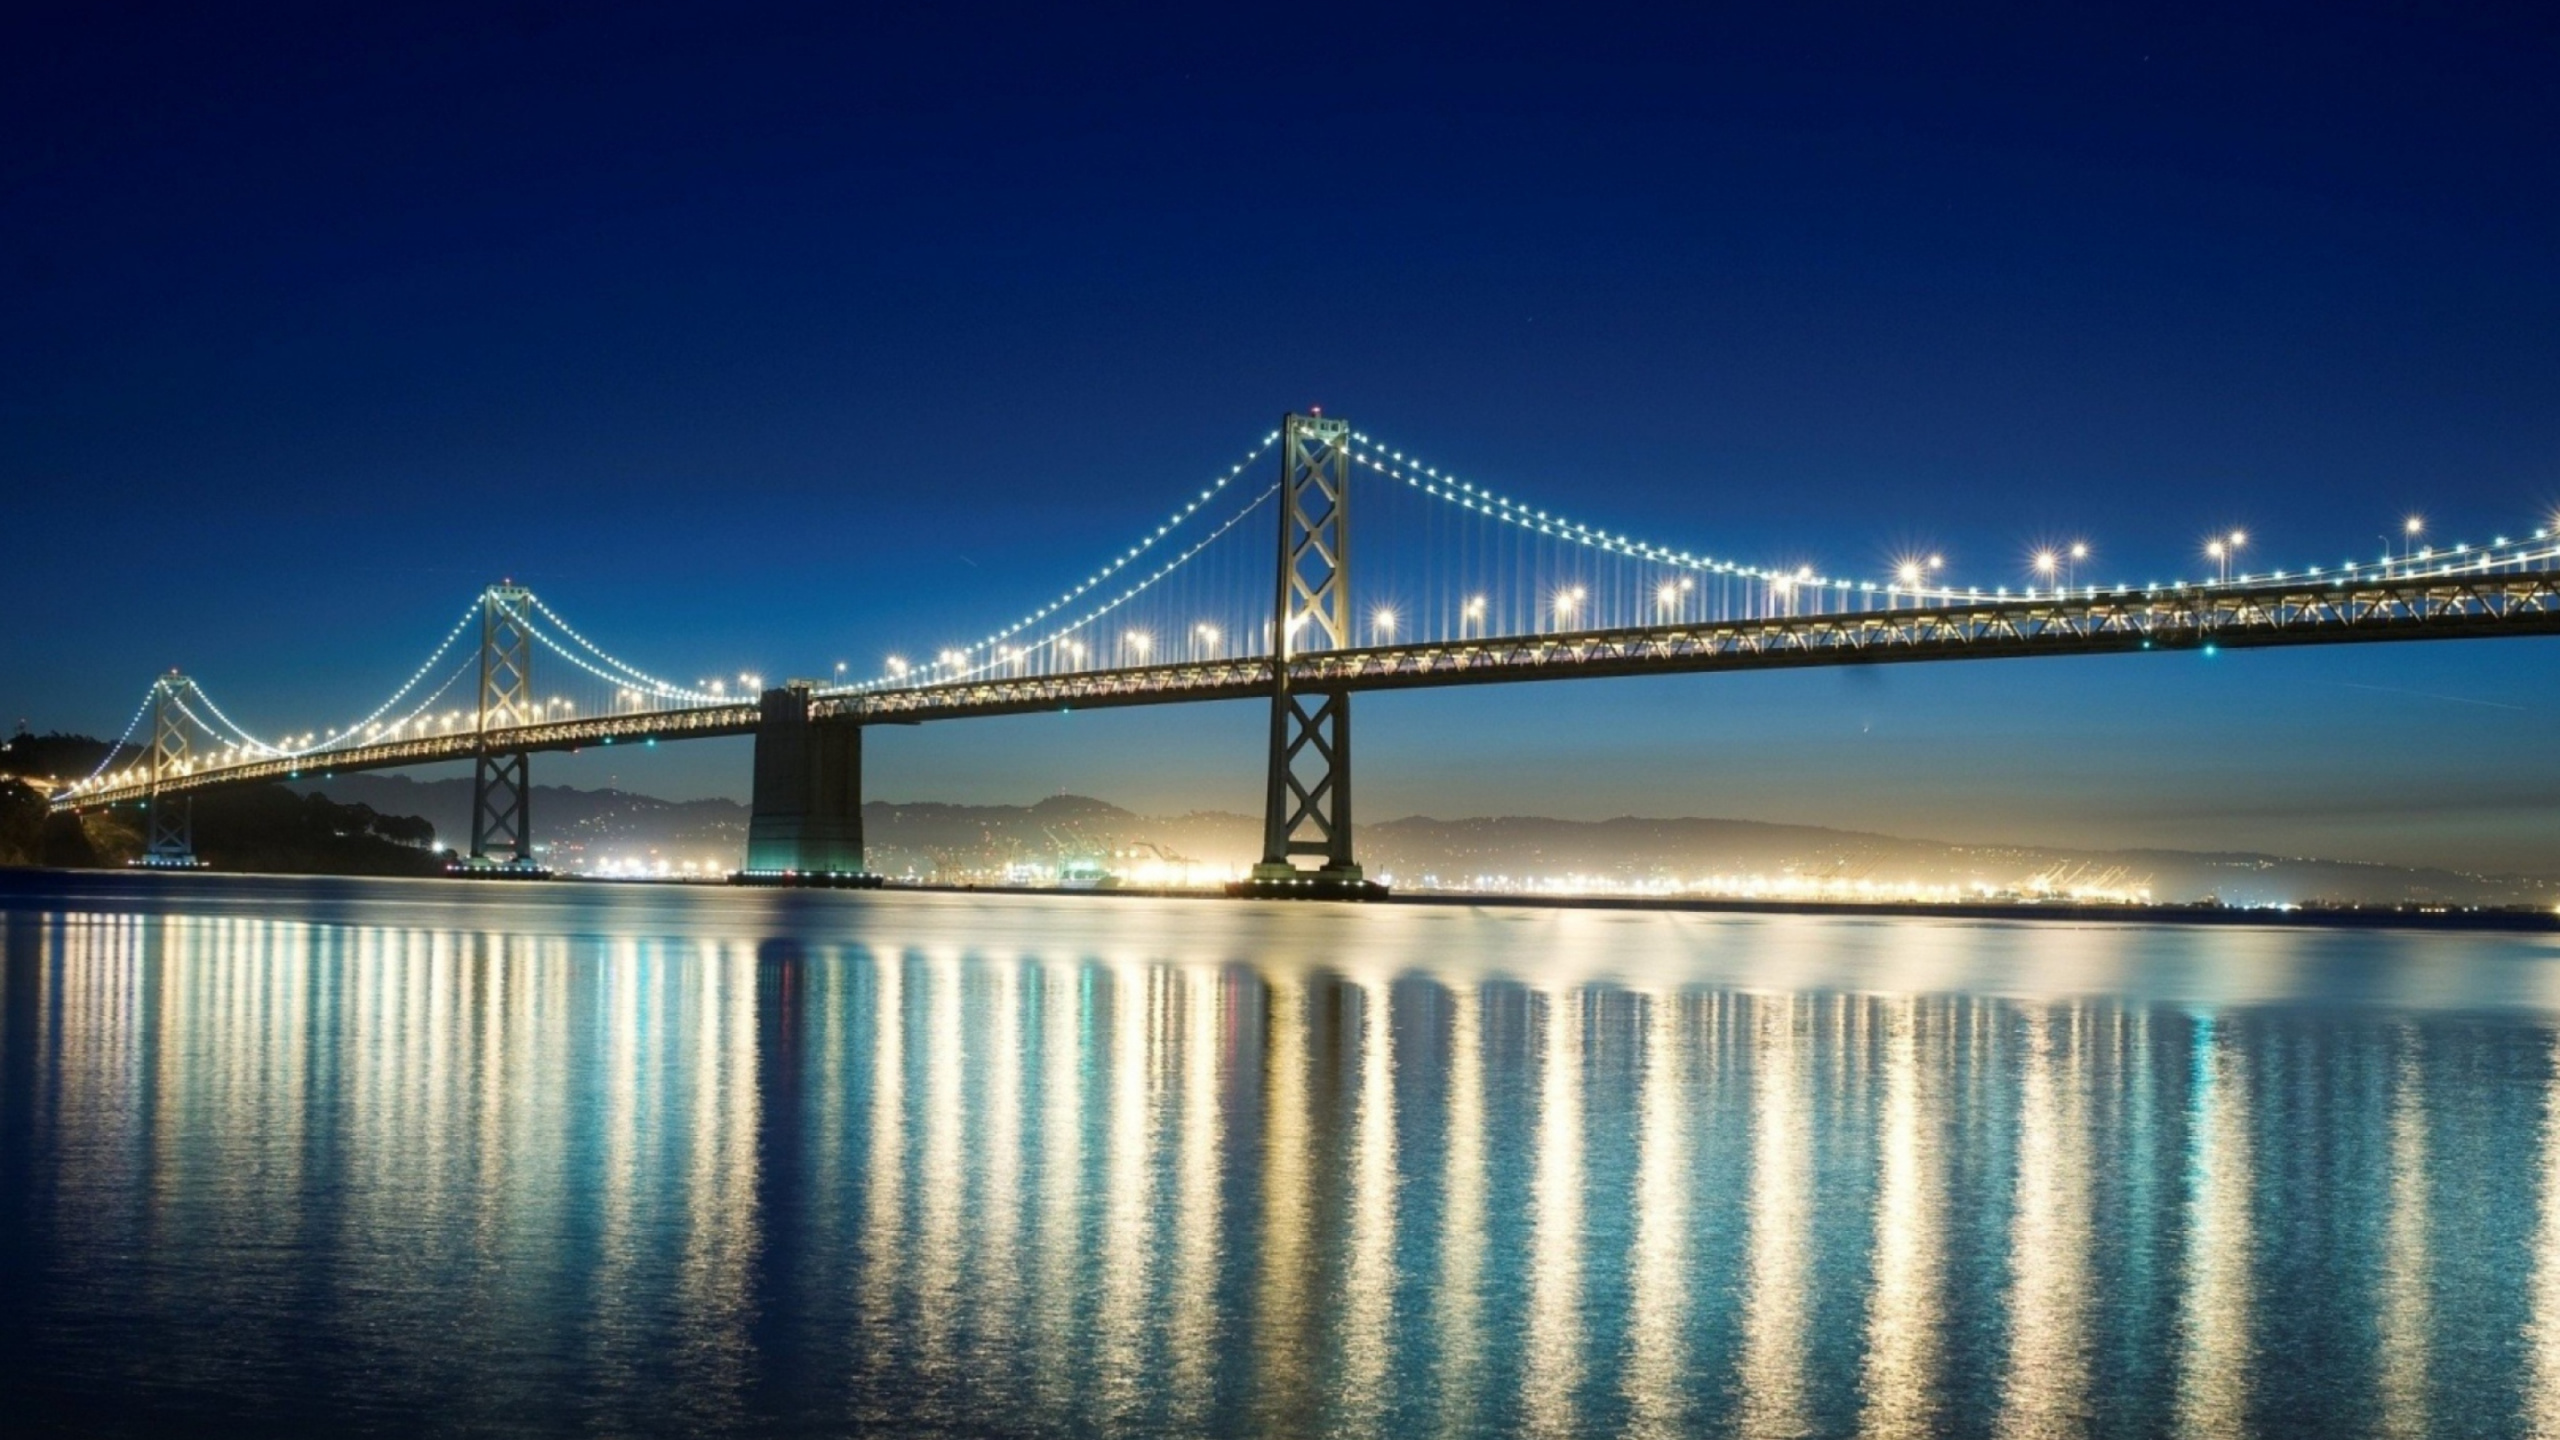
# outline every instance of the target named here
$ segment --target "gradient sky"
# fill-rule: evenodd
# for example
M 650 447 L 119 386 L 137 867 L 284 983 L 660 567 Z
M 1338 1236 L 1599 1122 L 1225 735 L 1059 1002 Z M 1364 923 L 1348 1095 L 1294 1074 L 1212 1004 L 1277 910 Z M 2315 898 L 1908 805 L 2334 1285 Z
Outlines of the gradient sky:
M 2560 29 L 2530 8 L 2315 7 L 2190 16 L 2043 6 L 1961 20 L 1797 6 L 1718 16 L 1193 9 L 1175 17 L 620 6 L 608 21 L 523 5 L 479 12 L 353 7 L 155 14 L 63 5 L 13 17 L 0 44 L 0 503 L 10 549 L 0 719 L 113 734 L 156 667 L 185 666 L 253 728 L 290 729 L 389 690 L 490 578 L 521 577 L 615 649 L 665 673 L 815 673 L 1000 623 L 1069 584 L 1293 408 L 1313 402 L 1521 497 L 1714 553 L 1878 576 L 1901 546 L 1937 545 L 1975 582 L 2019 581 L 2033 542 L 2085 533 L 2112 579 L 2192 573 L 2209 530 L 2246 524 L 2269 564 L 2364 556 L 2412 508 L 2446 539 L 2531 529 L 2560 503 Z M 1731 814 L 1963 839 L 2218 847 L 2560 872 L 2560 643 L 2520 641 L 1621 681 L 1379 697 L 1361 706 L 1361 813 Z M 993 721 L 881 734 L 869 750 L 872 796 L 1024 802 L 1065 788 L 1152 810 L 1259 805 L 1262 713 L 1235 705 Z M 536 761 L 537 778 L 673 794 L 744 793 L 745 745 Z

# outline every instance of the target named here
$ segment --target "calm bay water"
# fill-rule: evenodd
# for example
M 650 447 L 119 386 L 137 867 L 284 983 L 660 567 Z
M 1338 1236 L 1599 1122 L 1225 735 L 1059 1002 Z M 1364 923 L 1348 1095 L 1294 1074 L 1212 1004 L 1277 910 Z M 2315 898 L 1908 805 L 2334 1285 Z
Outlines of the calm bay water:
M 2560 1435 L 2560 953 L 2553 939 L 1535 911 L 156 877 L 0 878 L 0 1416 L 61 1433 L 550 1433 L 2133 1435 Z

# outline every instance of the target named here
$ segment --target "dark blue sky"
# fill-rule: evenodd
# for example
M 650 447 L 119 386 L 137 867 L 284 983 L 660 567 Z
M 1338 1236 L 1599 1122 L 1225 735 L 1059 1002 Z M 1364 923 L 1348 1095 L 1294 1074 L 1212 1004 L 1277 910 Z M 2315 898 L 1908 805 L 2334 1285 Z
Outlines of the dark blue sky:
M 521 5 L 462 20 L 354 6 L 236 15 L 67 7 L 13 19 L 0 52 L 0 470 L 12 555 L 0 705 L 39 726 L 114 731 L 154 667 L 184 665 L 252 726 L 295 727 L 395 684 L 482 582 L 516 574 L 617 650 L 672 674 L 812 672 L 1006 620 L 1077 578 L 1293 407 L 1314 402 L 1519 495 L 1678 544 L 1865 575 L 1917 539 L 1994 584 L 2042 537 L 2086 533 L 2126 579 L 2188 571 L 2209 528 L 2249 525 L 2269 563 L 2356 555 L 2412 507 L 2446 538 L 2529 529 L 2560 503 L 2560 38 L 2535 8 L 2326 7 L 2187 16 L 2042 7 L 1955 20 L 1804 6 L 1720 16 L 1190 10 L 1174 17 L 631 6 L 605 20 Z M 2559 646 L 2518 642 L 1574 685 L 1379 699 L 1362 709 L 1363 813 L 1726 814 L 1984 839 L 2216 845 L 2560 871 Z M 871 749 L 874 796 L 1024 801 L 1064 787 L 1151 809 L 1258 804 L 1260 715 L 1250 706 L 1004 721 L 884 735 Z M 743 791 L 741 746 L 676 749 L 611 773 L 661 794 Z M 601 784 L 601 761 L 544 762 L 545 777 Z

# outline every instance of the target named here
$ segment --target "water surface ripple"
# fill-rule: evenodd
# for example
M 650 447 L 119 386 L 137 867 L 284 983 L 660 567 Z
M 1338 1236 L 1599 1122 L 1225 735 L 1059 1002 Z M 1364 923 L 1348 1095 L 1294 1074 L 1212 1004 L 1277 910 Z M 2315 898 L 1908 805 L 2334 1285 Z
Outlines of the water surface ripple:
M 1257 1435 L 2560 1435 L 2560 947 L 2551 938 L 1607 912 L 163 877 L 0 878 L 0 1407 L 18 1433 Z

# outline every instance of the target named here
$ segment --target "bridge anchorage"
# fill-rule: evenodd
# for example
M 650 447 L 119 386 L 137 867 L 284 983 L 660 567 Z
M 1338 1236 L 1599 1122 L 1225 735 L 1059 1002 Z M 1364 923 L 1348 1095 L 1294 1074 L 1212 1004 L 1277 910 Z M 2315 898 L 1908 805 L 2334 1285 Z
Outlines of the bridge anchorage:
M 1346 688 L 1305 683 L 1293 678 L 1293 662 L 1303 656 L 1348 650 L 1356 645 L 1349 581 L 1349 484 L 1352 432 L 1347 421 L 1291 413 L 1283 419 L 1270 724 L 1263 854 L 1247 879 L 1228 886 L 1231 895 L 1256 898 L 1376 898 L 1386 888 L 1365 878 L 1353 855 L 1350 693 Z M 1301 855 L 1321 862 L 1312 871 L 1296 865 Z
M 861 805 L 862 726 L 844 720 L 814 720 L 811 701 L 818 682 L 796 679 L 761 693 L 755 731 L 752 802 L 746 866 L 730 878 L 738 885 L 875 889 L 883 878 L 865 871 Z
M 149 792 L 146 802 L 146 846 L 133 865 L 156 869 L 203 869 L 192 845 L 192 794 L 164 794 L 165 785 L 194 769 L 193 728 L 185 722 L 191 718 L 185 697 L 194 689 L 192 680 L 174 669 L 155 682 L 148 702 L 153 736 L 148 750 Z
M 464 878 L 544 879 L 550 873 L 535 860 L 530 819 L 529 753 L 503 744 L 499 732 L 537 724 L 544 716 L 533 690 L 530 591 L 510 582 L 487 587 L 480 599 L 477 712 L 471 840 L 468 856 L 450 867 L 448 872 Z

